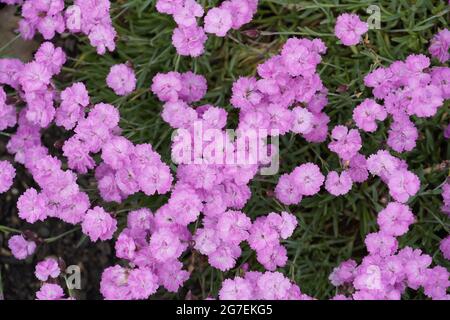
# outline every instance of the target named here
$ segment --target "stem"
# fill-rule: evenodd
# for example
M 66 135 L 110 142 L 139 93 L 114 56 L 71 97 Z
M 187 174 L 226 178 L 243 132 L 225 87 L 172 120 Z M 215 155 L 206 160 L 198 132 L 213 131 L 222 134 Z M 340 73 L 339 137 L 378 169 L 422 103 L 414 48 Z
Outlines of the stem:
M 54 237 L 49 237 L 51 238 L 44 239 L 44 242 L 49 243 L 51 243 L 60 239 L 67 235 L 68 235 L 77 231 L 81 228 L 80 227 L 76 227 L 76 228 L 70 230 Z
M 0 231 L 4 232 L 5 233 L 21 233 L 23 232 L 17 229 L 11 228 L 6 226 L 0 225 Z

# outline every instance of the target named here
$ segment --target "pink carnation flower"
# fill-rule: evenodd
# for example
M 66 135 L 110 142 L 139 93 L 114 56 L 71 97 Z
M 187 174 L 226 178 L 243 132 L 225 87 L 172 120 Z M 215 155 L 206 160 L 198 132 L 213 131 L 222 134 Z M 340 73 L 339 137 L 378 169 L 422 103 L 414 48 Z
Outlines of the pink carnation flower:
M 228 10 L 219 8 L 210 9 L 205 17 L 205 32 L 210 33 L 217 35 L 215 36 L 224 37 L 231 28 L 233 24 L 232 14 Z
M 8 246 L 12 253 L 16 259 L 23 260 L 34 253 L 36 248 L 36 243 L 32 241 L 28 241 L 21 235 L 15 235 L 10 238 L 8 242 Z
M 368 31 L 368 24 L 361 21 L 358 15 L 345 13 L 340 15 L 337 19 L 335 27 L 335 34 L 337 38 L 341 40 L 344 45 L 350 46 L 358 44 L 361 40 L 361 36 Z
M 94 242 L 98 240 L 102 240 L 103 241 L 111 239 L 113 235 L 117 228 L 117 221 L 108 213 L 102 208 L 98 206 L 90 210 L 88 210 L 82 223 L 82 231 Z
M 340 175 L 335 171 L 332 171 L 328 173 L 325 183 L 325 187 L 328 192 L 335 196 L 345 195 L 346 194 L 351 190 L 352 186 L 353 183 L 349 173 L 347 171 L 343 171 Z
M 380 231 L 387 235 L 397 236 L 401 236 L 407 232 L 409 227 L 415 220 L 415 218 L 409 207 L 400 203 L 392 202 L 387 205 L 387 207 L 379 212 L 377 222 L 380 227 Z
M 203 28 L 193 25 L 188 27 L 184 27 L 180 26 L 174 30 L 172 38 L 172 42 L 177 51 L 178 54 L 186 56 L 197 57 L 204 53 L 204 43 L 208 40 Z
M 444 29 L 435 35 L 431 41 L 431 44 L 429 48 L 429 51 L 432 56 L 437 58 L 441 63 L 445 63 L 446 61 L 450 59 L 450 55 L 449 51 L 450 45 L 450 30 L 446 29 Z
M 58 264 L 57 260 L 53 258 L 47 258 L 37 264 L 35 270 L 35 274 L 38 279 L 42 281 L 46 281 L 50 278 L 57 278 L 59 275 L 61 271 Z
M 0 161 L 0 194 L 5 192 L 8 191 L 11 187 L 13 183 L 14 178 L 16 174 L 16 171 L 9 161 Z
M 126 64 L 120 64 L 112 66 L 106 80 L 107 84 L 117 95 L 124 96 L 129 94 L 135 90 L 136 86 L 136 77 L 133 70 Z

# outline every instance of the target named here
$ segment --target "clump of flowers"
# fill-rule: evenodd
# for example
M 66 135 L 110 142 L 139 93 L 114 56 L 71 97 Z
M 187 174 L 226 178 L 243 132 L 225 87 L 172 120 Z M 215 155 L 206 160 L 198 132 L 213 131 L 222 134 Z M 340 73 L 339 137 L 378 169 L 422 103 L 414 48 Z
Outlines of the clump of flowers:
M 245 24 L 250 22 L 257 10 L 258 0 L 231 0 L 223 1 L 219 7 L 214 7 L 209 10 L 204 18 L 204 25 L 203 27 L 198 24 L 198 19 L 202 18 L 205 14 L 204 9 L 196 0 L 158 0 L 156 3 L 156 9 L 161 13 L 172 15 L 178 27 L 173 31 L 172 42 L 178 54 L 193 57 L 198 57 L 204 53 L 204 45 L 207 39 L 206 33 L 214 34 L 219 37 L 224 37 L 232 29 L 238 29 Z
M 445 268 L 439 266 L 431 267 L 432 258 L 418 249 L 407 247 L 399 250 L 397 238 L 407 232 L 409 227 L 415 220 L 414 216 L 408 206 L 394 202 L 388 204 L 386 208 L 379 213 L 377 222 L 380 228 L 379 232 L 368 234 L 365 240 L 366 246 L 369 254 L 365 257 L 359 265 L 353 260 L 347 260 L 334 269 L 330 276 L 330 282 L 338 288 L 351 287 L 353 291 L 351 297 L 341 294 L 336 295 L 335 299 L 375 300 L 379 299 L 388 300 L 399 300 L 407 288 L 417 290 L 422 287 L 426 296 L 438 300 L 444 300 L 450 298 L 446 292 L 450 284 L 449 278 L 450 274 Z
M 282 175 L 275 189 L 276 197 L 283 203 L 287 205 L 297 204 L 302 200 L 303 196 L 312 196 L 319 192 L 321 187 L 323 184 L 325 179 L 318 166 L 312 163 L 307 163 L 301 165 L 293 170 L 290 174 L 286 174 Z
M 65 8 L 65 4 L 63 0 L 30 0 L 20 1 L 8 0 L 3 2 L 10 4 L 17 4 L 22 5 L 22 18 L 19 23 L 19 30 L 22 37 L 27 40 L 32 39 L 38 31 L 46 40 L 50 40 L 54 38 L 56 34 L 61 34 L 67 30 L 72 33 L 82 33 L 87 35 L 92 46 L 96 47 L 97 53 L 101 55 L 105 54 L 107 50 L 111 51 L 115 51 L 115 42 L 116 32 L 113 26 L 110 16 L 110 0 L 75 0 L 73 4 Z
M 410 151 L 415 147 L 419 134 L 415 124 L 411 121 L 411 117 L 425 118 L 434 116 L 443 104 L 445 99 L 449 99 L 448 90 L 448 81 L 444 75 L 449 73 L 449 68 L 432 68 L 429 72 L 430 59 L 423 55 L 409 55 L 405 61 L 396 61 L 386 68 L 382 67 L 374 70 L 365 77 L 365 85 L 372 88 L 375 98 L 384 101 L 384 107 L 372 100 L 366 100 L 354 110 L 354 120 L 360 129 L 371 132 L 377 129 L 374 120 L 384 120 L 387 114 L 391 116 L 393 121 L 389 130 L 387 143 L 389 147 L 398 152 Z
M 294 284 L 280 272 L 260 272 L 252 271 L 245 273 L 244 277 L 236 277 L 233 279 L 226 279 L 222 284 L 222 286 L 219 292 L 219 298 L 222 300 L 311 300 L 314 299 L 302 293 L 297 285 Z

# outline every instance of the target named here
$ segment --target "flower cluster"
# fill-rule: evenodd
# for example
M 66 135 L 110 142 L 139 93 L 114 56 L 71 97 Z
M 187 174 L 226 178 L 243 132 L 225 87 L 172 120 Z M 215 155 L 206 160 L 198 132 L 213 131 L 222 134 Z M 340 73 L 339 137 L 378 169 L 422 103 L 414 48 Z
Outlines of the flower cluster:
M 112 21 L 110 17 L 110 0 L 75 0 L 74 4 L 65 8 L 65 4 L 63 0 L 27 0 L 23 1 L 7 0 L 2 0 L 8 4 L 22 4 L 22 18 L 19 23 L 19 30 L 23 39 L 32 39 L 38 31 L 47 40 L 54 38 L 57 33 L 60 34 L 67 30 L 72 33 L 77 33 L 81 32 L 88 36 L 92 46 L 96 47 L 97 53 L 103 55 L 107 50 L 111 51 L 115 51 L 115 43 L 116 31 L 112 25 Z
M 309 142 L 323 142 L 327 136 L 329 117 L 322 111 L 328 102 L 327 97 L 327 90 L 324 86 L 316 70 L 317 66 L 321 61 L 321 55 L 326 52 L 326 47 L 320 39 L 311 40 L 307 39 L 291 38 L 284 44 L 280 55 L 274 56 L 258 66 L 258 75 L 262 78 L 248 77 L 241 77 L 233 85 L 231 103 L 234 107 L 240 109 L 239 120 L 239 129 L 265 129 L 273 135 L 282 135 L 290 131 L 300 134 Z M 292 105 L 294 109 L 289 109 Z
M 323 184 L 325 179 L 318 166 L 312 163 L 307 163 L 301 165 L 296 168 L 289 174 L 285 174 L 281 176 L 275 189 L 275 194 L 278 200 L 279 200 L 286 205 L 299 204 L 303 197 L 304 196 L 311 196 L 317 194 Z
M 242 212 L 237 210 L 242 209 L 250 196 L 248 183 L 258 171 L 258 161 L 254 164 L 230 164 L 211 162 L 206 156 L 205 163 L 180 163 L 177 172 L 178 181 L 172 193 L 167 206 L 161 207 L 165 215 L 171 216 L 173 220 L 185 227 L 190 223 L 196 221 L 203 212 L 203 227 L 197 229 L 193 237 L 195 243 L 194 248 L 207 256 L 211 265 L 223 271 L 233 268 L 241 253 L 240 244 L 244 241 L 252 241 L 252 248 L 258 251 L 258 261 L 272 269 L 286 262 L 286 250 L 279 243 L 280 238 L 285 239 L 291 235 L 296 224 L 295 218 L 284 212 L 282 216 L 272 213 L 266 218 L 260 218 L 252 224 L 251 220 Z M 162 118 L 173 127 L 194 134 L 196 126 L 200 124 L 204 128 L 215 129 L 224 139 L 224 158 L 236 158 L 237 147 L 224 130 L 228 116 L 225 110 L 211 105 L 203 105 L 195 109 L 189 105 L 202 99 L 207 89 L 204 78 L 190 72 L 183 74 L 171 72 L 165 74 L 158 74 L 153 78 L 152 90 L 164 104 Z M 260 234 L 261 230 L 271 230 L 271 240 L 265 243 L 270 246 L 262 248 L 261 243 L 265 241 Z M 182 141 L 175 138 L 172 147 L 173 158 L 178 160 L 176 152 Z M 271 259 L 279 253 L 284 255 L 272 265 Z M 204 139 L 206 145 L 217 143 Z M 279 227 L 284 231 L 277 231 Z
M 365 256 L 359 266 L 354 260 L 347 260 L 334 269 L 330 276 L 331 283 L 338 287 L 344 286 L 353 288 L 354 292 L 351 297 L 355 300 L 369 300 L 380 299 L 399 300 L 408 287 L 417 291 L 421 286 L 426 296 L 435 299 L 450 299 L 446 292 L 450 284 L 449 278 L 450 274 L 445 268 L 439 266 L 431 267 L 432 258 L 420 250 L 408 247 L 398 250 L 398 242 L 396 238 L 406 233 L 409 227 L 415 220 L 414 216 L 408 206 L 394 202 L 388 204 L 386 208 L 379 213 L 377 221 L 380 228 L 380 232 L 368 234 L 365 241 L 369 255 Z M 343 294 L 339 294 L 334 299 L 350 299 Z
M 371 155 L 367 160 L 367 168 L 370 173 L 381 178 L 387 185 L 391 196 L 398 202 L 405 203 L 413 196 L 417 193 L 420 187 L 420 180 L 415 174 L 408 170 L 406 162 L 395 157 L 385 150 L 380 150 L 375 154 Z
M 297 220 L 295 216 L 286 212 L 280 213 L 282 214 L 270 213 L 266 216 L 257 218 L 254 222 L 249 231 L 248 243 L 252 249 L 256 251 L 257 255 L 257 259 L 267 270 L 272 271 L 276 270 L 276 268 L 285 266 L 288 258 L 286 249 L 280 244 L 280 239 L 286 239 L 292 235 L 297 225 Z
M 204 8 L 195 0 L 158 0 L 156 4 L 156 9 L 161 13 L 172 15 L 178 27 L 173 31 L 172 42 L 176 49 L 178 54 L 188 56 L 197 57 L 204 53 L 204 44 L 207 39 L 206 33 L 214 34 L 219 37 L 224 37 L 230 29 L 238 29 L 243 25 L 251 21 L 257 9 L 258 0 L 231 0 L 223 1 L 219 7 L 215 7 L 210 9 L 204 18 L 204 27 L 198 25 L 197 19 L 204 17 Z
M 47 40 L 52 39 L 56 33 L 62 34 L 65 29 L 65 22 L 63 14 L 64 6 L 64 0 L 53 0 L 49 1 L 45 0 L 25 0 L 22 6 L 22 17 L 23 17 L 19 23 L 19 29 L 21 34 L 24 39 L 32 39 L 35 35 L 37 30 Z
M 168 291 L 176 292 L 179 288 L 189 277 L 189 273 L 182 269 L 183 265 L 178 259 L 188 246 L 191 236 L 186 226 L 189 222 L 181 220 L 182 208 L 172 202 L 162 207 L 154 214 L 147 209 L 142 209 L 130 212 L 128 216 L 127 226 L 120 234 L 115 245 L 117 257 L 129 261 L 133 268 L 124 268 L 118 265 L 108 268 L 103 272 L 101 284 L 101 292 L 106 299 L 146 299 L 157 290 L 159 286 L 164 286 Z M 190 205 L 186 197 L 183 204 Z M 184 207 L 188 210 L 196 209 Z
M 219 298 L 222 300 L 312 300 L 312 298 L 302 293 L 297 285 L 294 284 L 280 272 L 260 272 L 253 271 L 249 272 L 246 272 L 244 277 L 236 277 L 233 279 L 226 279 L 222 284 L 222 286 L 219 292 Z
M 344 45 L 349 46 L 357 45 L 361 40 L 361 36 L 368 31 L 368 24 L 360 20 L 359 16 L 355 14 L 344 13 L 338 16 L 336 23 L 334 32 L 336 36 Z
M 381 67 L 366 75 L 364 81 L 367 87 L 373 88 L 373 93 L 376 98 L 384 101 L 384 107 L 372 100 L 366 100 L 355 108 L 353 117 L 358 127 L 362 130 L 372 132 L 376 130 L 375 120 L 384 120 L 389 113 L 393 120 L 389 130 L 387 143 L 393 150 L 399 152 L 410 151 L 415 147 L 419 134 L 414 124 L 410 119 L 411 115 L 421 118 L 434 116 L 439 108 L 443 105 L 445 99 L 450 98 L 448 75 L 450 71 L 449 68 L 433 68 L 429 72 L 430 59 L 423 55 L 410 55 L 403 61 L 396 61 L 388 67 Z
M 63 287 L 56 282 L 58 282 L 58 278 L 64 275 L 62 269 L 61 271 L 60 262 L 57 258 L 53 257 L 47 257 L 47 258 L 37 263 L 35 269 L 35 275 L 38 280 L 42 281 L 42 284 L 40 288 L 36 293 L 36 300 L 72 300 L 75 299 L 71 297 L 67 298 L 65 296 Z

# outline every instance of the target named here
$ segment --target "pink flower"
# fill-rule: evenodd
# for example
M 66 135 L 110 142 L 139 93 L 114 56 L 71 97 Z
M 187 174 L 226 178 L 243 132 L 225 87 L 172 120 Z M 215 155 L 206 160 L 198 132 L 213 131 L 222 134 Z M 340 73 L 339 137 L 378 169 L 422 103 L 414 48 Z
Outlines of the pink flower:
M 53 258 L 46 258 L 46 259 L 42 261 L 37 264 L 35 270 L 35 274 L 38 279 L 42 281 L 46 281 L 50 278 L 57 278 L 59 275 L 61 271 L 58 264 L 57 260 Z
M 410 151 L 413 150 L 416 145 L 416 141 L 419 136 L 418 131 L 414 124 L 408 119 L 403 119 L 403 118 L 399 121 L 395 121 L 392 123 L 388 133 L 389 134 L 388 138 L 387 143 L 392 149 L 398 152 Z
M 299 190 L 302 195 L 311 196 L 319 192 L 322 185 L 325 179 L 318 166 L 312 163 L 306 163 L 296 168 L 291 174 L 293 180 L 299 189 Z
M 257 89 L 257 83 L 255 78 L 240 77 L 237 81 L 233 83 L 232 92 L 232 96 L 230 101 L 232 105 L 236 108 L 244 109 L 249 108 L 256 105 L 260 103 L 262 96 Z
M 158 96 L 158 99 L 164 102 L 175 102 L 178 100 L 180 92 L 182 91 L 183 85 L 182 81 L 181 76 L 178 72 L 170 72 L 166 74 L 159 73 L 153 78 L 153 82 L 151 88 L 152 92 Z
M 335 196 L 345 195 L 346 194 L 351 190 L 352 186 L 353 183 L 349 173 L 347 171 L 343 171 L 340 175 L 335 171 L 332 171 L 328 173 L 325 183 L 325 187 L 328 192 Z
M 349 164 L 348 172 L 353 182 L 356 182 L 361 183 L 367 180 L 369 175 L 367 168 L 367 161 L 365 157 L 361 154 L 358 153 L 350 159 Z
M 82 223 L 82 230 L 84 234 L 88 235 L 90 239 L 94 242 L 100 239 L 103 241 L 111 239 L 113 235 L 117 228 L 117 221 L 108 213 L 102 208 L 98 206 L 90 210 L 88 210 Z
M 80 119 L 84 118 L 84 110 L 89 104 L 89 97 L 88 93 L 84 84 L 79 82 L 80 83 L 75 83 L 61 92 L 61 99 L 62 101 L 60 107 L 56 111 L 56 116 L 55 120 L 56 124 L 63 127 L 68 130 L 72 129 Z
M 180 88 L 177 91 L 180 99 L 189 103 L 196 102 L 200 100 L 205 96 L 207 89 L 207 82 L 204 76 L 195 74 L 189 71 L 181 74 L 181 88 L 176 82 L 174 85 L 175 88 Z M 171 72 L 172 76 L 178 77 L 177 73 Z
M 18 214 L 20 218 L 25 220 L 30 223 L 33 223 L 37 221 L 43 221 L 47 217 L 46 213 L 47 209 L 45 204 L 44 199 L 41 194 L 40 194 L 33 188 L 28 188 L 19 198 L 17 202 Z
M 204 53 L 204 43 L 208 40 L 203 28 L 194 25 L 187 27 L 182 27 L 180 26 L 174 30 L 172 38 L 172 42 L 176 49 L 178 54 L 186 56 L 197 57 Z
M 292 131 L 296 133 L 303 134 L 307 134 L 311 132 L 313 128 L 313 123 L 314 115 L 309 111 L 306 108 L 296 107 L 292 109 L 293 117 L 293 122 Z
M 58 284 L 44 283 L 38 292 L 36 292 L 36 296 L 37 300 L 61 300 L 64 296 L 64 292 L 62 288 Z
M 196 25 L 196 17 L 203 17 L 204 13 L 203 7 L 194 0 L 183 0 L 176 8 L 172 14 L 175 21 L 180 27 L 188 27 Z
M 450 30 L 446 29 L 443 29 L 435 35 L 431 41 L 430 48 L 429 46 L 429 51 L 432 56 L 437 58 L 441 63 L 445 63 L 446 61 L 450 59 L 449 49 L 450 47 Z
M 409 227 L 415 220 L 415 218 L 409 207 L 400 203 L 392 202 L 387 205 L 387 207 L 378 213 L 377 223 L 380 227 L 380 231 L 387 235 L 397 236 L 401 236 L 407 232 Z
M 371 233 L 366 236 L 365 242 L 368 252 L 372 255 L 378 255 L 382 257 L 386 257 L 392 255 L 397 251 L 398 245 L 396 238 L 390 235 L 384 234 L 382 231 L 377 233 Z
M 128 284 L 130 291 L 132 299 L 148 299 L 150 295 L 154 294 L 159 287 L 158 280 L 157 276 L 149 269 L 143 268 L 132 269 L 128 276 Z
M 329 147 L 330 150 L 338 154 L 339 157 L 343 160 L 349 160 L 358 153 L 362 146 L 362 142 L 361 137 L 357 129 L 352 129 L 348 130 L 348 128 L 341 125 L 337 125 L 332 131 L 331 135 L 333 140 L 330 142 Z
M 232 14 L 228 10 L 219 8 L 210 9 L 205 17 L 205 32 L 214 34 L 220 37 L 224 37 L 231 28 L 233 24 L 232 18 Z
M 10 238 L 8 242 L 8 246 L 12 253 L 16 259 L 23 260 L 34 253 L 36 248 L 36 243 L 32 241 L 28 241 L 21 235 L 15 235 Z
M 392 197 L 397 201 L 403 203 L 407 202 L 411 196 L 413 196 L 419 191 L 420 185 L 420 181 L 418 177 L 413 173 L 406 170 L 402 170 L 391 177 L 388 182 L 389 191 Z
M 358 44 L 361 40 L 361 36 L 368 31 L 368 24 L 361 21 L 358 15 L 345 13 L 340 15 L 337 19 L 335 27 L 335 34 L 337 38 L 341 40 L 344 45 L 350 46 Z
M 31 62 L 26 64 L 23 68 L 19 81 L 22 87 L 26 91 L 30 91 L 45 90 L 50 83 L 52 75 L 50 71 L 44 64 L 37 62 Z
M 136 77 L 133 70 L 126 64 L 120 64 L 112 66 L 106 80 L 107 84 L 117 95 L 124 96 L 129 94 L 135 90 L 136 86 Z
M 16 170 L 15 169 L 11 164 L 10 162 L 6 161 L 0 161 L 0 194 L 5 192 L 9 190 L 11 187 L 13 183 L 14 178 L 16 174 Z
M 384 107 L 375 102 L 375 100 L 371 99 L 365 99 L 362 103 L 357 106 L 353 111 L 353 118 L 358 128 L 367 132 L 375 132 L 377 128 L 376 120 L 383 121 L 387 118 L 387 113 L 384 108 Z
M 255 297 L 253 297 L 253 289 L 250 283 L 244 279 L 239 277 L 235 277 L 234 279 L 227 279 L 223 281 L 222 286 L 219 292 L 219 296 L 220 300 L 250 300 Z
M 338 267 L 334 268 L 332 272 L 329 277 L 330 282 L 335 286 L 337 287 L 347 283 L 352 283 L 354 279 L 356 273 L 356 269 L 357 265 L 355 261 L 350 259 L 341 263 Z
M 450 260 L 450 236 L 447 236 L 447 237 L 441 240 L 440 245 L 440 249 L 445 259 Z

